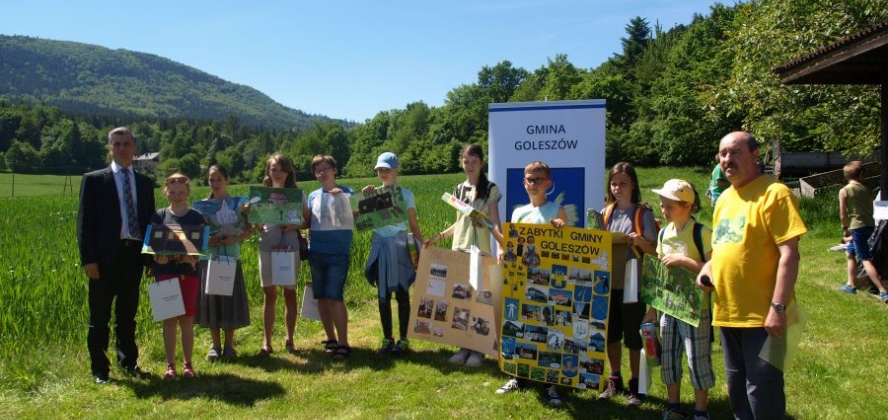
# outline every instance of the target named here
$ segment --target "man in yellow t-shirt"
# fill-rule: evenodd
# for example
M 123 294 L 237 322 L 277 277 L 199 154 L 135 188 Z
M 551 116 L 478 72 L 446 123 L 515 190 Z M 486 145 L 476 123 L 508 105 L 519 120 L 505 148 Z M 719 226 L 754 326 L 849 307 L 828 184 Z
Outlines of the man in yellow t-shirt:
M 732 132 L 721 139 L 718 153 L 719 163 L 731 185 L 721 196 L 716 204 L 713 217 L 712 258 L 703 268 L 698 277 L 698 284 L 705 290 L 713 290 L 713 325 L 720 327 L 729 399 L 736 419 L 784 419 L 786 410 L 783 372 L 762 360 L 758 356 L 768 336 L 783 337 L 787 327 L 785 308 L 793 301 L 799 261 L 798 241 L 807 231 L 799 213 L 797 199 L 787 187 L 770 178 L 762 176 L 757 167 L 759 155 L 756 139 L 749 132 Z

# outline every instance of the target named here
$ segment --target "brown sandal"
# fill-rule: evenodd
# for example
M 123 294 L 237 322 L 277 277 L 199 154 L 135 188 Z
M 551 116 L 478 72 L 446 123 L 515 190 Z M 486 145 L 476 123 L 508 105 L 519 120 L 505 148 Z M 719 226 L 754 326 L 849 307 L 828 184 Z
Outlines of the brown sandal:
M 271 347 L 267 347 L 263 346 L 260 350 L 258 354 L 258 356 L 264 357 L 268 357 L 273 353 L 273 349 Z
M 286 341 L 285 344 L 286 351 L 291 354 L 295 355 L 297 352 L 295 348 L 294 343 L 291 341 Z

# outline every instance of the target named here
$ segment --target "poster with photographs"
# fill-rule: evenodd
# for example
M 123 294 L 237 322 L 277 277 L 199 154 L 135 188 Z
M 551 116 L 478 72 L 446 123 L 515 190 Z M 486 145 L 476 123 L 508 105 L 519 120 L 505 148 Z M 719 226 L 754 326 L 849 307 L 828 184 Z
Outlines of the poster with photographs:
M 687 323 L 695 327 L 699 326 L 701 312 L 704 302 L 704 291 L 696 286 L 696 274 L 682 267 L 668 267 L 655 257 L 645 254 L 642 276 L 641 298 L 646 303 L 661 311 Z
M 496 259 L 482 255 L 481 264 L 484 268 L 480 291 L 472 287 L 469 280 L 470 272 L 470 253 L 434 247 L 423 249 L 420 258 L 414 290 L 410 320 L 409 338 L 448 344 L 481 352 L 493 357 L 497 357 L 496 342 L 494 298 L 499 292 L 499 281 L 492 281 L 489 273 L 492 266 L 496 267 Z
M 303 190 L 296 188 L 278 188 L 251 186 L 249 190 L 249 199 L 250 209 L 248 218 L 249 222 L 269 225 L 292 224 L 303 224 Z
M 153 223 L 148 226 L 143 243 L 142 253 L 154 255 L 190 255 L 201 256 L 206 248 L 209 240 L 209 227 L 192 225 L 162 224 Z
M 550 225 L 505 223 L 506 254 L 503 263 L 501 351 L 499 358 L 500 368 L 508 374 L 535 381 L 584 389 L 602 390 L 606 381 L 605 369 L 607 325 L 612 259 L 611 232 L 568 227 L 557 228 Z
M 211 227 L 211 232 L 217 233 L 221 236 L 240 236 L 246 228 L 247 222 L 244 212 L 244 206 L 249 199 L 246 197 L 235 197 L 234 196 L 221 199 L 207 199 L 193 202 L 193 208 L 202 215 L 207 225 Z
M 406 203 L 400 186 L 394 185 L 376 188 L 372 193 L 358 193 L 350 197 L 352 210 L 357 212 L 357 217 L 355 221 L 355 226 L 358 231 L 370 230 L 407 221 Z

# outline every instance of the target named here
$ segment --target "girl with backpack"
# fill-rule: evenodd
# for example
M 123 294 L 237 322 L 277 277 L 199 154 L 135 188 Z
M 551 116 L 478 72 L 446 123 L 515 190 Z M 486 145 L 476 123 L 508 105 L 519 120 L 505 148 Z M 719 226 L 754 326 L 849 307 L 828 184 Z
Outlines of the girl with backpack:
M 604 391 L 599 395 L 599 399 L 608 399 L 619 393 L 626 393 L 620 371 L 622 352 L 621 341 L 625 340 L 625 344 L 629 351 L 631 377 L 629 383 L 627 403 L 636 407 L 643 402 L 644 396 L 638 392 L 639 364 L 641 351 L 643 344 L 639 331 L 646 309 L 639 296 L 626 296 L 628 303 L 624 303 L 624 286 L 628 276 L 623 267 L 616 263 L 613 268 L 607 331 L 607 353 L 611 371 Z M 643 253 L 655 254 L 656 236 L 658 231 L 652 210 L 642 204 L 637 175 L 633 166 L 626 162 L 620 162 L 613 166 L 609 173 L 606 205 L 602 212 L 605 228 L 610 231 L 628 235 L 628 260 L 635 264 L 635 272 L 640 275 Z

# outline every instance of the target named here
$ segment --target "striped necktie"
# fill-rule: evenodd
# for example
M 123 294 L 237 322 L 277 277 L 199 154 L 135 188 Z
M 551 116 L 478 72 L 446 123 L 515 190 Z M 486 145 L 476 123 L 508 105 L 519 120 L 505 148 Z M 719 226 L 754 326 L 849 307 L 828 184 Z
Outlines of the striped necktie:
M 130 177 L 130 168 L 123 168 L 122 172 L 124 176 L 123 186 L 129 234 L 130 238 L 139 238 L 141 237 L 136 210 L 133 198 Z

